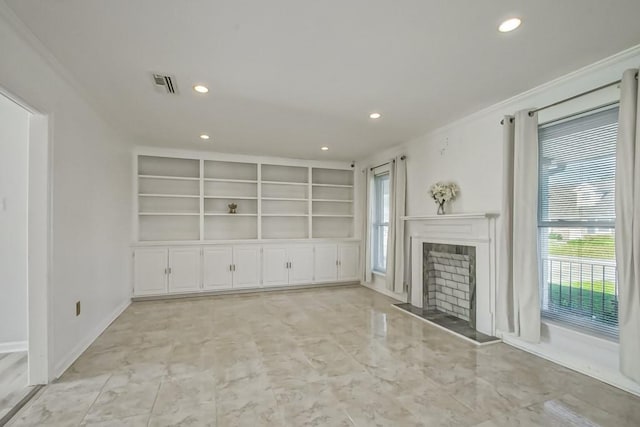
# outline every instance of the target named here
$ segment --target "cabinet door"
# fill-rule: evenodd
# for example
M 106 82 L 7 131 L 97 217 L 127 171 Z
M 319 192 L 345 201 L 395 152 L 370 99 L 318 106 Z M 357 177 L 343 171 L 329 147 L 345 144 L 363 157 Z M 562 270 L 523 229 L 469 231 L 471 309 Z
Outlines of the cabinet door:
M 339 244 L 339 280 L 343 281 L 352 280 L 358 280 L 359 276 L 359 248 L 358 244 Z
M 255 288 L 260 287 L 260 246 L 237 246 L 233 248 L 233 263 L 234 267 L 233 276 L 233 288 Z
M 287 251 L 289 262 L 289 284 L 301 284 L 312 283 L 314 272 L 314 265 L 313 246 L 309 245 L 297 245 L 288 247 Z
M 169 292 L 175 293 L 196 291 L 200 290 L 201 265 L 200 248 L 196 247 L 188 248 L 169 248 Z
M 315 246 L 315 262 L 314 275 L 316 283 L 337 281 L 338 277 L 338 250 L 336 244 L 324 244 Z
M 203 252 L 203 288 L 208 290 L 223 289 L 228 289 L 232 287 L 233 283 L 233 275 L 232 271 L 233 257 L 233 252 L 231 247 L 213 247 L 209 248 L 205 248 Z
M 289 281 L 288 256 L 286 247 L 265 246 L 263 250 L 263 286 L 280 286 L 287 285 Z
M 167 292 L 167 272 L 168 267 L 167 250 L 163 248 L 146 248 L 144 249 L 136 249 L 134 253 L 134 294 L 137 296 L 162 294 Z

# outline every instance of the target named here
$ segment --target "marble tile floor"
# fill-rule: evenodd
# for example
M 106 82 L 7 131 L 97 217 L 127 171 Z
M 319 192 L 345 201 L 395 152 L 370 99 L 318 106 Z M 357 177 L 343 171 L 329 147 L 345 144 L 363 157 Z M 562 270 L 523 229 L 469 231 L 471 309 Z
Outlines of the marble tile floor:
M 27 385 L 28 377 L 28 356 L 26 351 L 20 352 L 4 353 L 0 354 L 0 420 L 29 393 L 30 389 Z
M 394 426 L 595 426 L 640 426 L 640 399 L 617 389 L 501 343 L 484 347 L 476 346 L 394 308 L 390 299 L 361 286 L 356 286 L 134 303 L 104 332 L 58 381 L 46 387 L 10 422 L 10 426 L 280 426 Z

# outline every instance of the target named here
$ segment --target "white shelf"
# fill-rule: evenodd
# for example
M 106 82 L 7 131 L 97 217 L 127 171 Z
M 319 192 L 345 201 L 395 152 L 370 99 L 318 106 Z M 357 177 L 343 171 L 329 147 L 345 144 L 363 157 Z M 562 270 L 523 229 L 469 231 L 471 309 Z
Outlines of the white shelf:
M 354 170 L 347 167 L 318 167 L 302 160 L 283 162 L 288 164 L 270 164 L 254 158 L 237 156 L 232 160 L 224 160 L 205 154 L 198 158 L 167 157 L 143 154 L 138 154 L 135 175 L 136 236 L 139 241 L 192 241 L 209 242 L 244 239 L 252 240 L 331 238 L 352 238 L 354 234 Z M 227 205 L 233 201 L 238 204 L 237 214 L 228 213 Z
M 204 213 L 205 216 L 219 216 L 238 217 L 255 217 L 258 215 L 256 214 L 245 214 L 241 213 L 237 214 L 223 213 Z
M 303 186 L 307 186 L 309 185 L 308 183 L 298 182 L 277 181 L 262 181 L 262 184 L 279 185 L 292 185 Z
M 176 176 L 156 175 L 138 175 L 138 178 L 149 179 L 155 179 L 176 180 L 185 180 L 194 181 L 198 181 L 201 179 L 198 177 L 186 177 Z
M 154 197 L 173 198 L 198 198 L 201 196 L 197 195 L 173 194 L 145 193 L 141 193 L 137 195 L 140 197 Z
M 235 179 L 231 179 L 211 178 L 203 178 L 204 181 L 211 182 L 224 182 L 241 183 L 256 184 L 259 182 L 256 180 L 251 180 Z
M 141 216 L 198 216 L 201 214 L 197 213 L 174 212 L 139 212 L 140 217 Z
M 310 199 L 306 198 L 291 198 L 271 197 L 262 197 L 262 200 L 265 201 L 307 201 Z
M 353 185 L 332 184 L 323 184 L 313 183 L 312 185 L 315 187 L 323 187 L 342 188 L 353 188 Z
M 231 200 L 235 199 L 240 200 L 257 200 L 257 196 L 202 196 L 206 199 L 222 199 Z
M 264 213 L 260 216 L 265 217 L 307 217 L 310 215 L 306 214 L 297 214 L 277 213 L 267 213 L 269 214 Z

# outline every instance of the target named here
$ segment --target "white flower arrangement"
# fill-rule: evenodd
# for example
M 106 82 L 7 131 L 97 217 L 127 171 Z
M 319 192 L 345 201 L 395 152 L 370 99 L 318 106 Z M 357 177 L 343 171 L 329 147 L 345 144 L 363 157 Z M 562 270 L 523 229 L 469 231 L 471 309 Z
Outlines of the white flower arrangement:
M 430 189 L 431 195 L 435 202 L 442 206 L 445 203 L 455 199 L 459 190 L 458 186 L 454 183 L 450 183 L 446 184 L 441 182 L 436 182 L 438 183 L 432 185 Z

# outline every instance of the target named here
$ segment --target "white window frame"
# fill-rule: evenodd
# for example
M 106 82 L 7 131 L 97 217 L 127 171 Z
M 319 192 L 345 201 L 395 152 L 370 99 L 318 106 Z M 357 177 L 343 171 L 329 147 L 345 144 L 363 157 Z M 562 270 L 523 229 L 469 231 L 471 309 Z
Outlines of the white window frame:
M 386 243 L 381 237 L 385 235 L 383 231 L 386 226 L 388 236 L 389 222 L 383 222 L 380 219 L 384 210 L 384 199 L 381 192 L 382 188 L 376 185 L 376 178 L 386 176 L 390 184 L 391 169 L 389 165 L 385 165 L 375 168 L 373 171 L 372 186 L 371 215 L 371 271 L 375 274 L 383 275 L 386 274 L 386 265 L 380 265 L 381 256 L 380 255 L 384 250 Z M 390 203 L 391 197 L 391 189 L 389 185 L 389 196 L 386 202 Z M 387 258 L 385 253 L 384 259 Z
M 544 284 L 550 269 L 550 264 L 545 267 L 545 257 L 549 257 L 549 249 L 543 236 L 546 230 L 551 228 L 558 229 L 570 229 L 575 228 L 597 230 L 615 230 L 615 221 L 608 220 L 590 221 L 544 220 L 541 199 L 549 196 L 543 192 L 543 177 L 539 171 L 538 176 L 539 195 L 538 218 L 538 260 L 540 272 L 541 314 L 542 318 L 557 325 L 580 331 L 587 334 L 613 340 L 617 339 L 618 328 L 608 326 L 596 320 L 591 321 L 580 315 L 572 313 L 571 310 L 563 311 L 553 311 L 545 309 L 545 288 Z M 601 108 L 596 108 L 576 113 L 575 117 L 585 114 L 594 114 L 600 111 L 618 107 L 614 105 Z M 559 276 L 563 276 L 561 262 Z M 544 126 L 550 122 L 540 123 L 540 127 Z M 575 116 L 567 116 L 563 119 L 571 119 Z M 571 270 L 571 263 L 567 261 L 568 265 Z M 541 158 L 541 145 L 539 154 Z

